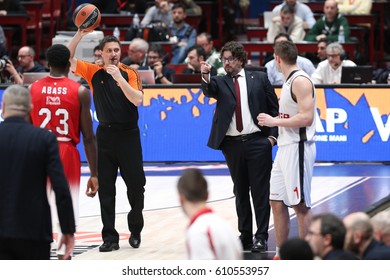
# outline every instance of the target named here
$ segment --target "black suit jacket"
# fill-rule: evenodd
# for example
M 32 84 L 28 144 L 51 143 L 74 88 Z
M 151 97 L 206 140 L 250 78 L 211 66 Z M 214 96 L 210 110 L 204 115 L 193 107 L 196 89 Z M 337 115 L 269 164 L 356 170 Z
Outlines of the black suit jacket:
M 54 134 L 46 130 L 34 126 L 28 123 L 24 119 L 17 117 L 8 117 L 0 126 L 0 238 L 9 238 L 52 242 L 52 232 L 51 215 L 47 195 L 47 178 L 50 178 L 56 197 L 56 201 L 62 233 L 69 234 L 75 233 L 75 224 L 72 203 L 68 185 L 59 156 L 58 144 Z
M 209 147 L 215 149 L 219 149 L 228 129 L 234 113 L 236 105 L 235 90 L 234 88 L 233 77 L 226 75 L 224 76 L 217 76 L 211 77 L 210 83 L 205 83 L 202 78 L 202 89 L 205 96 L 217 99 L 217 103 L 208 144 Z M 254 122 L 261 130 L 265 137 L 271 136 L 278 137 L 278 128 L 276 127 L 271 128 L 267 127 L 263 127 L 258 125 L 257 117 L 259 113 L 266 113 L 272 116 L 278 116 L 278 112 L 279 108 L 278 104 L 278 100 L 273 87 L 270 83 L 266 74 L 258 71 L 245 71 L 247 87 L 248 99 L 249 107 L 252 118 Z

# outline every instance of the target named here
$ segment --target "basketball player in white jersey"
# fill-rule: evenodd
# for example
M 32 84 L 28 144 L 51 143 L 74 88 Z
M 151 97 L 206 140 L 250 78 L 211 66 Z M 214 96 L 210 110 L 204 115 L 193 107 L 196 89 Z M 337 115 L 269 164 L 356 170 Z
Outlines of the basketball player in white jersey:
M 261 126 L 279 126 L 278 149 L 271 175 L 270 186 L 270 202 L 274 218 L 274 222 L 276 246 L 276 260 L 279 256 L 279 249 L 282 243 L 288 238 L 290 226 L 288 207 L 292 207 L 297 215 L 299 237 L 304 238 L 307 233 L 311 216 L 311 201 L 310 197 L 312 176 L 316 153 L 316 148 L 314 140 L 315 128 L 316 95 L 314 85 L 307 74 L 296 66 L 297 49 L 293 42 L 283 41 L 276 44 L 274 50 L 275 64 L 278 70 L 284 75 L 285 81 L 282 88 L 279 104 L 279 117 L 274 118 L 264 113 L 259 114 L 257 118 Z

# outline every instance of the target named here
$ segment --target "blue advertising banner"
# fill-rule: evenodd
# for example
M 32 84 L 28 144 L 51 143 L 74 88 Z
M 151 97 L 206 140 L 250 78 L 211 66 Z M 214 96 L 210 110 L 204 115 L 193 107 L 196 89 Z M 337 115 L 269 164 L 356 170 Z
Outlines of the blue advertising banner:
M 317 123 L 316 127 L 317 155 L 317 161 L 322 162 L 365 161 L 379 162 L 390 161 L 390 148 L 389 144 L 390 130 L 390 88 L 370 87 L 358 87 L 350 88 L 340 87 L 317 88 Z M 144 161 L 149 162 L 202 161 L 224 161 L 222 153 L 207 147 L 207 143 L 213 115 L 215 108 L 215 101 L 204 96 L 200 88 L 144 88 L 145 95 L 143 105 L 139 107 L 139 123 Z M 95 109 L 92 103 L 91 111 L 95 131 L 98 124 Z M 86 161 L 82 143 L 78 145 L 82 161 Z M 4 91 L 0 90 L 0 99 Z M 276 88 L 277 95 L 281 88 Z

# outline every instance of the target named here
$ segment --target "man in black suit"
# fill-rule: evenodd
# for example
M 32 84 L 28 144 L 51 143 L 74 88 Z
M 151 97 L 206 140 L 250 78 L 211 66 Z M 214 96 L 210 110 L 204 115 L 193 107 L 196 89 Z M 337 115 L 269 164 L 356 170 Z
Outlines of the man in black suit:
M 270 211 L 269 201 L 270 173 L 272 166 L 272 146 L 276 144 L 277 129 L 259 126 L 256 117 L 264 111 L 273 116 L 278 116 L 278 102 L 276 94 L 265 73 L 256 71 L 254 72 L 243 70 L 247 60 L 247 53 L 240 43 L 233 41 L 225 44 L 221 51 L 221 57 L 227 76 L 209 76 L 211 67 L 207 62 L 202 62 L 201 70 L 202 74 L 202 89 L 205 96 L 217 99 L 217 103 L 208 144 L 210 148 L 222 150 L 226 160 L 234 185 L 233 191 L 236 197 L 236 209 L 238 217 L 238 228 L 241 234 L 240 239 L 245 250 L 250 250 L 254 252 L 267 251 L 268 230 Z M 253 237 L 252 213 L 250 201 L 250 193 L 252 197 L 257 229 Z
M 68 185 L 59 156 L 58 143 L 54 134 L 46 130 L 34 126 L 27 122 L 28 117 L 31 107 L 31 96 L 27 89 L 19 85 L 12 85 L 5 90 L 2 102 L 2 115 L 5 121 L 0 124 L 0 252 L 0 259 L 20 259 L 24 260 L 31 259 L 50 259 L 50 244 L 52 240 L 52 233 L 51 214 L 47 196 L 47 178 L 49 177 L 56 196 L 56 202 L 61 228 L 64 235 L 60 242 L 66 247 L 65 256 L 68 258 L 73 249 L 75 226 L 72 203 Z

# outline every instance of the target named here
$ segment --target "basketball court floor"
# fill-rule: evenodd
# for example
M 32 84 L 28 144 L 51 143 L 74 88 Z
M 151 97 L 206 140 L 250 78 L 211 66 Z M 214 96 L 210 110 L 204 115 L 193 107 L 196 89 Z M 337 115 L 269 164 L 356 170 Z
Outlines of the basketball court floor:
M 74 260 L 186 260 L 185 247 L 185 232 L 188 221 L 180 207 L 176 189 L 177 180 L 183 169 L 190 167 L 200 168 L 205 175 L 209 185 L 209 206 L 229 222 L 238 235 L 234 198 L 232 192 L 232 183 L 226 165 L 222 163 L 201 164 L 197 163 L 176 163 L 172 164 L 145 164 L 145 170 L 147 178 L 145 189 L 145 204 L 144 213 L 145 225 L 143 230 L 141 248 L 135 249 L 128 244 L 129 232 L 127 228 L 126 217 L 129 207 L 126 196 L 126 190 L 122 178 L 118 175 L 117 184 L 116 215 L 116 228 L 120 234 L 120 250 L 101 254 L 98 249 L 102 242 L 100 233 L 101 225 L 98 197 L 90 199 L 84 195 L 88 168 L 83 167 L 82 184 L 80 195 L 80 218 L 76 236 L 76 242 Z M 341 217 L 356 211 L 365 211 L 374 204 L 390 195 L 390 165 L 380 164 L 316 164 L 312 185 L 313 214 L 325 212 L 331 212 Z M 269 234 L 269 252 L 254 254 L 245 251 L 245 259 L 266 259 L 273 256 L 275 249 L 273 226 L 273 219 L 271 215 Z M 291 226 L 290 237 L 297 236 L 296 219 L 291 211 Z M 53 249 L 52 258 L 56 258 Z

